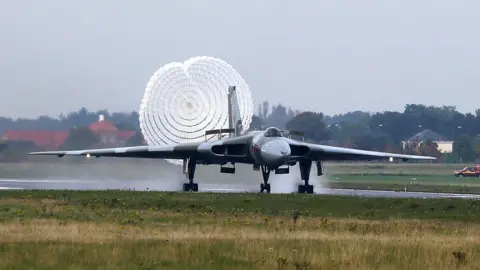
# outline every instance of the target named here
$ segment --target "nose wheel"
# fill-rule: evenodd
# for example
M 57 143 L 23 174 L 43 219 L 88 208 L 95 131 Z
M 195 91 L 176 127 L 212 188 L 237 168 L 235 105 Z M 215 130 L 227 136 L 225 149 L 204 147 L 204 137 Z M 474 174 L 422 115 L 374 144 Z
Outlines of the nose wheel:
M 268 182 L 267 184 L 261 183 L 260 186 L 260 191 L 262 194 L 265 190 L 268 193 L 270 193 L 270 185 Z
M 270 193 L 270 185 L 268 182 L 268 181 L 270 174 L 270 170 L 269 168 L 265 166 L 261 166 L 262 173 L 264 184 L 263 182 L 260 186 L 260 191 L 262 194 L 265 190 L 268 193 Z

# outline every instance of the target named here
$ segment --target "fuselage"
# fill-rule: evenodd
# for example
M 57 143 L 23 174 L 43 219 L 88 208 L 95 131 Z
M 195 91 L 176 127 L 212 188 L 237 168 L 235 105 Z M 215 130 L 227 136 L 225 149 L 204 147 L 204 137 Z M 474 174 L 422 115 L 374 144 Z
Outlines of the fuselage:
M 251 164 L 259 166 L 265 166 L 272 170 L 291 162 L 292 152 L 290 144 L 291 140 L 283 136 L 279 129 L 271 127 L 263 131 L 251 131 L 239 136 L 223 139 L 210 143 L 201 144 L 198 148 L 199 154 L 199 164 L 215 164 L 238 163 Z M 185 149 L 187 151 L 193 150 L 197 151 L 197 146 L 192 144 L 191 148 Z M 228 162 L 226 159 L 228 156 Z
M 276 128 L 271 127 L 261 132 L 256 132 L 252 134 L 249 151 L 255 164 L 267 166 L 271 169 L 275 169 L 281 166 L 286 164 L 290 159 L 291 151 L 290 147 L 288 143 L 282 135 L 280 131 Z

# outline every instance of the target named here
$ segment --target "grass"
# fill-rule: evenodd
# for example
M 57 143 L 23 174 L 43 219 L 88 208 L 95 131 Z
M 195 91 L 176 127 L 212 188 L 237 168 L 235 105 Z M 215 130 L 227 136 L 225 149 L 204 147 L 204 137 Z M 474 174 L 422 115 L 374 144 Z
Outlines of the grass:
M 370 182 L 328 182 L 328 188 L 345 189 L 370 190 L 404 191 L 413 192 L 419 192 L 442 193 L 471 194 L 480 194 L 480 187 L 476 186 L 462 185 L 434 185 L 426 183 L 417 183 L 413 184 L 407 183 L 392 183 Z
M 364 189 L 377 190 L 383 190 L 404 191 L 406 187 L 408 191 L 431 192 L 444 192 L 463 193 L 480 194 L 480 178 L 474 177 L 470 177 L 460 178 L 454 177 L 452 171 L 456 169 L 472 165 L 458 164 L 381 164 L 371 164 L 360 163 L 356 164 L 330 164 L 327 168 L 328 186 L 334 188 Z
M 330 174 L 329 177 L 331 179 L 336 179 L 340 181 L 349 182 L 367 182 L 365 181 L 375 182 L 379 181 L 391 183 L 409 183 L 413 181 L 422 182 L 434 185 L 450 184 L 480 186 L 480 178 L 476 177 L 464 177 L 462 178 L 451 175 L 429 175 L 407 174 L 390 174 L 384 173 L 370 174 L 365 173 L 361 174 Z
M 360 173 L 373 174 L 378 173 L 401 174 L 434 175 L 452 175 L 453 170 L 463 168 L 468 166 L 472 166 L 475 164 L 453 164 L 431 163 L 326 163 L 325 168 L 326 166 L 328 172 L 333 173 Z
M 408 191 L 427 192 L 461 193 L 480 194 L 480 179 L 476 177 L 457 178 L 453 176 L 418 175 L 401 175 L 379 174 L 336 174 L 332 175 L 328 175 L 327 185 L 332 188 L 364 189 L 371 190 L 383 190 L 404 191 L 406 187 Z
M 480 232 L 480 202 L 457 199 L 435 199 L 431 200 L 345 197 L 335 196 L 180 193 L 112 191 L 0 191 L 0 268 L 29 269 L 217 269 L 374 269 L 476 269 L 480 261 L 480 240 L 477 236 Z

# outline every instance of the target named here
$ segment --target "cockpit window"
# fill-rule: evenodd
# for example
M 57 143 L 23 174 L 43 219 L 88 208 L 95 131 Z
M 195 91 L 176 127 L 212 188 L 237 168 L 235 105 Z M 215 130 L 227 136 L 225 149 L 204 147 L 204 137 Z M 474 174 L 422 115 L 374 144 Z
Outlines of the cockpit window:
M 280 130 L 276 128 L 268 128 L 265 132 L 265 137 L 282 137 L 282 134 Z

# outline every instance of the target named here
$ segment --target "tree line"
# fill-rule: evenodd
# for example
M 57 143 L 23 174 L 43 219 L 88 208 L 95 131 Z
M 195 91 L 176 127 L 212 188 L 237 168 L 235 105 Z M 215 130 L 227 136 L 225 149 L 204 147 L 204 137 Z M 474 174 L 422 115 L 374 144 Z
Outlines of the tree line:
M 69 130 L 75 127 L 80 127 L 87 126 L 94 122 L 98 121 L 100 115 L 104 115 L 105 119 L 113 123 L 121 130 L 139 130 L 139 116 L 138 112 L 134 111 L 126 113 L 116 112 L 111 113 L 107 110 L 101 110 L 94 112 L 83 107 L 77 111 L 71 112 L 65 115 L 61 113 L 58 117 L 46 116 L 40 116 L 37 118 L 32 119 L 24 118 L 14 119 L 7 117 L 0 117 L 0 134 L 2 134 L 8 130 L 49 130 L 53 131 Z
M 259 107 L 256 120 L 251 122 L 253 128 L 272 125 L 289 130 L 303 131 L 305 139 L 312 142 L 344 147 L 350 147 L 359 149 L 436 156 L 439 162 L 476 162 L 480 151 L 480 108 L 474 113 L 460 113 L 455 106 L 429 106 L 421 104 L 407 104 L 403 112 L 387 111 L 374 113 L 359 111 L 355 111 L 334 115 L 325 115 L 320 112 L 303 112 L 295 111 L 279 104 L 270 108 L 268 102 L 264 102 Z M 442 153 L 435 141 L 453 142 L 451 153 Z M 437 134 L 433 138 L 422 141 L 409 141 L 409 139 L 426 132 L 432 134 Z
M 374 113 L 359 111 L 355 111 L 334 115 L 325 115 L 320 112 L 302 112 L 281 104 L 270 105 L 268 100 L 259 105 L 258 110 L 252 119 L 250 129 L 262 129 L 268 126 L 275 126 L 279 128 L 289 130 L 302 131 L 306 140 L 311 142 L 369 150 L 385 151 L 401 153 L 412 153 L 433 155 L 439 157 L 439 161 L 453 162 L 457 161 L 472 162 L 477 159 L 477 154 L 480 150 L 477 140 L 480 129 L 480 109 L 472 113 L 461 113 L 453 106 L 430 106 L 419 104 L 407 104 L 402 112 L 388 111 Z M 111 113 L 107 110 L 92 112 L 85 108 L 57 117 L 41 116 L 35 119 L 14 119 L 0 116 L 0 135 L 7 130 L 69 130 L 80 127 L 85 127 L 98 120 L 99 115 L 104 115 L 105 119 L 113 123 L 121 130 L 134 130 L 140 133 L 138 112 L 134 111 L 126 113 L 116 112 Z M 452 154 L 441 154 L 434 140 L 429 140 L 419 143 L 412 143 L 404 145 L 402 142 L 424 130 L 430 130 L 441 135 L 441 141 L 454 141 Z M 142 141 L 136 138 L 135 142 Z

